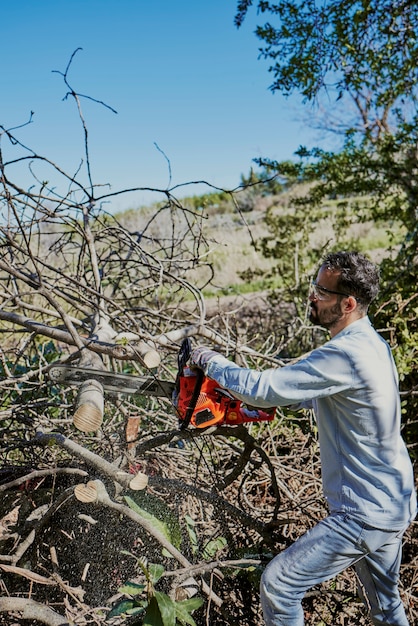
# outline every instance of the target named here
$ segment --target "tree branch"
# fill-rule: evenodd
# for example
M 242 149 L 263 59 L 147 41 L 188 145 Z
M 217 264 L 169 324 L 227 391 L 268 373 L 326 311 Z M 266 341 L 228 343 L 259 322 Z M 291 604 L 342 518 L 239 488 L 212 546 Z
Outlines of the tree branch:
M 21 613 L 22 619 L 29 620 L 37 620 L 49 626 L 72 626 L 73 622 L 60 615 L 48 607 L 30 599 L 10 596 L 11 597 L 0 597 L 0 612 L 8 612 L 13 613 L 17 612 Z

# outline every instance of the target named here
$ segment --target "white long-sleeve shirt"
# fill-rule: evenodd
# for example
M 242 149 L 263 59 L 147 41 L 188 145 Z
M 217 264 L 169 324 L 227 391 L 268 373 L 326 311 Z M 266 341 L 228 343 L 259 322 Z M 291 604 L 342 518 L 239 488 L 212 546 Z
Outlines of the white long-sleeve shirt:
M 288 366 L 260 371 L 239 367 L 221 355 L 212 356 L 205 369 L 207 375 L 244 402 L 259 407 L 290 406 L 296 405 L 313 407 L 318 425 L 324 494 L 331 512 L 346 512 L 375 527 L 383 529 L 402 529 L 416 516 L 416 498 L 411 461 L 400 433 L 400 402 L 397 371 L 389 346 L 372 327 L 368 318 L 364 317 L 349 325 L 321 347 L 311 352 L 308 357 Z

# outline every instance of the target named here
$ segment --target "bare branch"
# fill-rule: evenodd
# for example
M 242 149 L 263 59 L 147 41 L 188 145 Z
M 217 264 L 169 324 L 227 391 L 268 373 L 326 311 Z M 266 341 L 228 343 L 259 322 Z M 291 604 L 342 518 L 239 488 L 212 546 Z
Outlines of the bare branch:
M 37 620 L 48 626 L 70 626 L 74 624 L 48 607 L 31 599 L 11 596 L 9 597 L 0 597 L 0 612 L 20 613 L 23 619 L 30 620 Z

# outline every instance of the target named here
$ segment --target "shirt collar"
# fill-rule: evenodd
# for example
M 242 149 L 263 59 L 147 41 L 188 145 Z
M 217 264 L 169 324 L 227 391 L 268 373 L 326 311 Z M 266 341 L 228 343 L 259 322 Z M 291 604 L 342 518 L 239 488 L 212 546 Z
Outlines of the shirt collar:
M 359 330 L 365 329 L 371 327 L 371 323 L 369 317 L 366 315 L 352 322 L 334 336 L 331 340 L 350 334 Z

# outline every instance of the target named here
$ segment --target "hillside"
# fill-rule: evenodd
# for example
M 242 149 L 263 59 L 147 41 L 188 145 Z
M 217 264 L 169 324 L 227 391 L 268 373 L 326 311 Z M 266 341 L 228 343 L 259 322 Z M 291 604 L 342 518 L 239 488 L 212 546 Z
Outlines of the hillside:
M 309 215 L 300 217 L 301 209 L 296 202 L 307 192 L 308 186 L 304 183 L 274 194 L 265 193 L 262 186 L 234 194 L 234 202 L 229 195 L 209 194 L 205 196 L 186 198 L 182 201 L 183 206 L 198 214 L 202 222 L 202 228 L 209 247 L 205 252 L 206 258 L 213 266 L 214 277 L 205 295 L 218 297 L 262 291 L 266 288 L 262 277 L 276 265 L 275 258 L 266 258 L 261 249 L 260 241 L 264 238 L 274 237 L 270 224 L 278 215 L 285 225 L 285 233 L 290 237 L 282 239 L 283 253 L 278 255 L 284 257 L 299 236 L 292 231 L 295 227 L 295 216 L 304 223 L 309 232 L 307 239 L 300 242 L 300 250 L 302 255 L 304 246 L 313 246 L 324 250 L 335 242 L 336 214 L 342 211 L 338 201 L 330 200 L 322 207 L 322 216 L 319 220 Z M 389 241 L 388 232 L 393 226 L 365 221 L 358 214 L 357 198 L 344 199 L 344 212 L 348 224 L 345 233 L 345 239 L 351 242 L 355 248 L 368 253 L 376 263 L 389 254 Z M 141 232 L 145 224 L 149 224 L 162 205 L 154 205 L 124 212 L 117 216 L 118 221 L 131 232 Z M 156 238 L 169 240 L 171 235 L 170 221 L 155 220 L 149 231 Z M 260 275 L 260 281 L 253 285 L 248 282 L 248 271 Z M 196 285 L 200 284 L 202 277 L 198 272 L 195 276 Z M 287 217 L 289 226 L 286 233 Z

